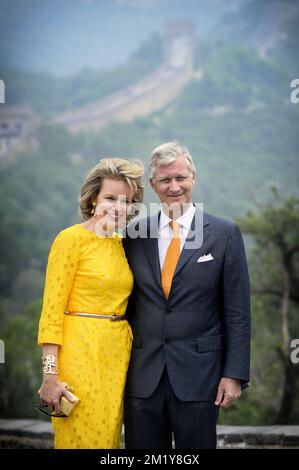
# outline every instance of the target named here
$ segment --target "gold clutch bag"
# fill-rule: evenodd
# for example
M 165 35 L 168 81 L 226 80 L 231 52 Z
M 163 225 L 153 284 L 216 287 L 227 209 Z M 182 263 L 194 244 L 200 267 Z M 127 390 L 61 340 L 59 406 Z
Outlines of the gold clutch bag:
M 64 415 L 69 416 L 77 405 L 80 400 L 75 394 L 71 392 L 72 388 L 70 386 L 66 385 L 65 386 L 69 392 L 73 401 L 74 402 L 69 401 L 65 396 L 62 396 L 60 402 L 61 411 Z
M 44 410 L 40 408 L 48 408 L 45 406 L 40 406 L 38 407 L 39 411 L 41 411 L 53 417 L 68 417 L 72 412 L 79 402 L 81 400 L 72 392 L 73 388 L 63 381 L 62 383 L 67 390 L 68 390 L 70 395 L 73 400 L 73 402 L 70 401 L 64 396 L 61 397 L 60 402 L 61 414 L 57 415 L 54 410 L 52 413 L 48 413 Z M 38 393 L 40 393 L 40 390 L 38 390 Z

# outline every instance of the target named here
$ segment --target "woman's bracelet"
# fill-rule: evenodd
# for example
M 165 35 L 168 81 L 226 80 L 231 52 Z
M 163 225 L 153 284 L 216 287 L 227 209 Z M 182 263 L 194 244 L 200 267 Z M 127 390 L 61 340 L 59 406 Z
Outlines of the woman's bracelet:
M 54 375 L 58 374 L 58 370 L 57 361 L 56 357 L 53 355 L 47 355 L 42 357 L 42 363 L 43 373 L 45 374 L 49 374 Z

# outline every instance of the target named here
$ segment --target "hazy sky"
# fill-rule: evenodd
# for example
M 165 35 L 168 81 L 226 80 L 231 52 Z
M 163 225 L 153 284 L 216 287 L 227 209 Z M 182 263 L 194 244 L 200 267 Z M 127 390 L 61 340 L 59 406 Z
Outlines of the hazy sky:
M 236 0 L 93 0 L 0 0 L 0 69 L 7 66 L 36 71 L 48 71 L 56 75 L 64 75 L 74 73 L 85 65 L 97 68 L 110 68 L 126 61 L 131 53 L 146 39 L 154 32 L 163 32 L 165 20 L 181 18 L 193 19 L 197 25 L 198 36 L 202 36 L 215 26 L 221 15 L 236 4 Z

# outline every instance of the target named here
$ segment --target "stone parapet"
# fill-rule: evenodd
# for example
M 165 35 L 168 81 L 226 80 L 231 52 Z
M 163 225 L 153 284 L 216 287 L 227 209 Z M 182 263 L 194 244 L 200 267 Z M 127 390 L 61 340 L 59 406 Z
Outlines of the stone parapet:
M 279 425 L 269 426 L 223 426 L 219 425 L 217 428 L 217 448 L 299 448 L 299 426 L 283 426 Z M 18 420 L 10 420 L 0 419 L 0 449 L 8 448 L 13 449 L 49 449 L 53 448 L 53 431 L 51 423 L 47 421 L 22 419 Z M 124 447 L 123 440 L 123 433 L 122 436 L 122 447 Z

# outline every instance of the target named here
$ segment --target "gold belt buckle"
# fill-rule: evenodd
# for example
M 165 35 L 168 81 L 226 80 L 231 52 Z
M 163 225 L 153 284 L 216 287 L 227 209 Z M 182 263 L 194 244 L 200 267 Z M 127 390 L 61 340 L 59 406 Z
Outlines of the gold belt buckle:
M 112 314 L 110 319 L 112 320 L 110 321 L 115 321 L 119 319 L 120 317 L 120 315 L 114 314 Z

